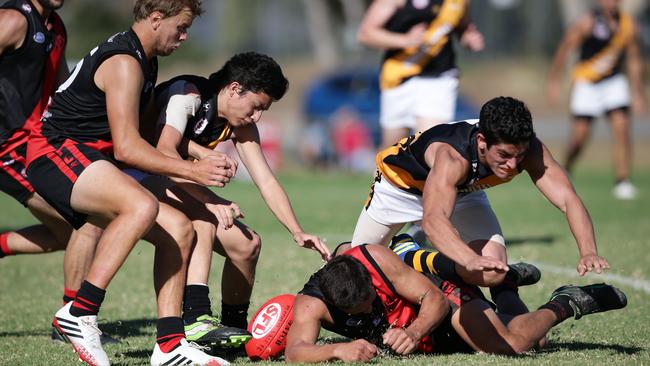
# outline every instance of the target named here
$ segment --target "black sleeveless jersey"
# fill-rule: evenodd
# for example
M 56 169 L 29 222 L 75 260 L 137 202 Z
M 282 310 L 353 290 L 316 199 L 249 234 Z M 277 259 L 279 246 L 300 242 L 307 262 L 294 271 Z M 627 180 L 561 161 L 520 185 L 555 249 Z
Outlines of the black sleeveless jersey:
M 575 79 L 597 82 L 610 77 L 621 73 L 623 64 L 625 59 L 625 49 L 634 38 L 634 22 L 631 16 L 622 12 L 615 13 L 616 25 L 616 29 L 613 30 L 601 10 L 594 10 L 592 16 L 594 20 L 590 35 L 581 43 L 579 61 L 575 68 L 573 73 Z
M 217 86 L 212 83 L 206 78 L 194 75 L 182 75 L 173 78 L 156 86 L 155 91 L 155 97 L 157 102 L 162 106 L 166 105 L 169 99 L 172 95 L 171 88 L 176 83 L 190 83 L 196 86 L 199 90 L 201 101 L 201 106 L 194 116 L 189 117 L 183 136 L 201 145 L 212 149 L 220 142 L 227 140 L 232 135 L 232 130 L 226 119 L 218 117 L 217 108 L 217 101 L 218 93 Z
M 435 142 L 440 142 L 448 144 L 470 163 L 466 180 L 457 186 L 457 191 L 460 196 L 475 191 L 486 189 L 507 182 L 512 179 L 504 180 L 499 178 L 486 166 L 481 163 L 478 157 L 476 137 L 478 133 L 477 119 L 471 122 L 464 121 L 437 125 L 423 132 L 404 138 L 396 144 L 378 153 L 376 159 L 378 171 L 393 184 L 399 188 L 415 194 L 422 195 L 426 179 L 430 170 L 425 160 L 424 155 L 428 147 Z
M 406 33 L 414 26 L 421 23 L 426 23 L 428 27 L 425 37 L 429 43 L 417 49 L 394 49 L 386 51 L 383 57 L 382 72 L 380 78 L 382 90 L 394 87 L 414 76 L 427 76 L 434 77 L 446 73 L 457 75 L 456 57 L 453 43 L 451 39 L 452 32 L 456 29 L 464 15 L 465 2 L 461 0 L 407 0 L 404 6 L 398 9 L 388 21 L 384 27 L 386 30 L 397 33 Z
M 10 0 L 1 5 L 1 9 L 15 9 L 24 15 L 27 21 L 28 27 L 23 44 L 17 49 L 3 52 L 0 56 L 0 145 L 5 144 L 17 130 L 24 128 L 33 113 L 34 119 L 38 121 L 50 95 L 52 94 L 60 58 L 65 47 L 66 39 L 65 29 L 61 20 L 55 12 L 51 12 L 48 22 L 51 26 L 51 31 L 46 25 L 44 20 L 29 0 Z M 52 70 L 48 69 L 48 59 L 52 55 Z M 25 136 L 30 132 L 26 129 Z
M 55 146 L 65 140 L 69 139 L 86 144 L 106 153 L 112 152 L 112 139 L 108 119 L 105 93 L 98 88 L 94 82 L 94 75 L 100 64 L 110 57 L 119 54 L 127 54 L 139 61 L 144 78 L 144 83 L 140 98 L 140 111 L 143 112 L 152 95 L 157 76 L 157 61 L 156 57 L 148 61 L 139 39 L 134 31 L 130 30 L 115 34 L 96 47 L 77 64 L 70 77 L 57 90 L 47 112 L 43 115 L 42 135 L 47 138 L 48 143 Z

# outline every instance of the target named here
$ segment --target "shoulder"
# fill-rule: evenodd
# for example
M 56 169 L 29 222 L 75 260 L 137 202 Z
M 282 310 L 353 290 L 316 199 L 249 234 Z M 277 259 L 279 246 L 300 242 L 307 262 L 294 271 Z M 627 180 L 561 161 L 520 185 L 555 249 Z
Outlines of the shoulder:
M 425 160 L 430 167 L 446 165 L 455 167 L 459 169 L 467 166 L 468 164 L 467 160 L 452 146 L 445 142 L 432 142 L 427 148 L 425 152 Z
M 320 299 L 316 297 L 308 295 L 302 294 L 298 294 L 295 299 L 294 306 L 294 310 L 295 314 L 303 318 L 308 317 L 316 319 L 321 319 L 327 311 L 327 305 Z
M 403 263 L 399 257 L 390 249 L 382 245 L 370 244 L 365 246 L 368 252 L 372 257 L 381 269 L 390 279 L 393 275 L 398 274 L 401 270 Z
M 13 9 L 0 9 L 0 24 L 3 24 L 0 28 L 0 46 L 4 46 L 13 43 L 22 41 L 28 29 L 28 21 L 24 14 L 17 10 Z

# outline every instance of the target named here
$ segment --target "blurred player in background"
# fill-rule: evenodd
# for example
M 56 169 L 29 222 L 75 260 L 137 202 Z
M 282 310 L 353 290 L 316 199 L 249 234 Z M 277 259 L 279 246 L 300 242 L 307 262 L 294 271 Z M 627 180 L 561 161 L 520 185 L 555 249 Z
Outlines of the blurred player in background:
M 290 233 L 298 246 L 317 251 L 324 260 L 329 259 L 330 252 L 318 236 L 304 232 L 293 210 L 289 198 L 270 168 L 262 152 L 257 124 L 263 112 L 269 109 L 272 103 L 282 98 L 289 86 L 280 66 L 271 57 L 253 52 L 236 54 L 218 71 L 206 78 L 193 75 L 181 75 L 161 84 L 156 89 L 159 136 L 156 141 L 157 148 L 166 155 L 178 159 L 202 159 L 215 153 L 214 149 L 218 144 L 231 140 L 259 190 L 264 201 L 276 217 Z M 207 216 L 194 218 L 197 242 L 190 261 L 185 296 L 183 317 L 188 338 L 200 344 L 212 344 L 213 334 L 219 329 L 218 320 L 212 315 L 207 286 L 213 250 L 226 257 L 222 277 L 222 324 L 246 329 L 248 308 L 255 278 L 255 270 L 261 247 L 261 240 L 258 234 L 237 219 L 243 217 L 238 205 L 221 198 L 205 187 L 187 182 L 179 182 L 178 186 L 194 197 L 211 212 Z M 184 211 L 193 219 L 193 213 L 205 211 L 200 208 Z
M 27 142 L 32 125 L 41 123 L 40 117 L 55 89 L 69 74 L 64 54 L 67 40 L 66 28 L 55 10 L 63 6 L 64 0 L 11 0 L 0 4 L 0 82 L 0 191 L 13 197 L 27 208 L 42 223 L 11 232 L 0 233 L 0 258 L 8 255 L 44 253 L 68 248 L 64 260 L 64 303 L 73 300 L 91 263 L 96 243 L 102 231 L 89 223 L 76 231 L 35 191 L 25 172 Z M 51 336 L 56 340 L 62 340 L 54 330 Z M 115 341 L 105 335 L 101 341 Z
M 423 131 L 437 124 L 453 120 L 456 106 L 459 74 L 452 37 L 459 37 L 460 44 L 473 51 L 481 51 L 484 46 L 483 36 L 469 20 L 468 15 L 469 0 L 375 0 L 370 6 L 360 26 L 357 37 L 362 44 L 385 51 L 380 76 L 381 99 L 380 112 L 380 123 L 382 131 L 381 148 L 386 148 L 409 134 L 409 130 Z
M 566 33 L 564 38 L 557 50 L 548 78 L 547 93 L 550 101 L 554 104 L 559 94 L 559 80 L 568 57 L 575 49 L 580 48 L 579 61 L 573 71 L 573 86 L 570 107 L 573 118 L 571 135 L 564 167 L 570 172 L 590 136 L 594 118 L 606 113 L 611 128 L 614 142 L 614 153 L 615 183 L 613 194 L 620 199 L 634 199 L 637 195 L 637 189 L 630 181 L 631 159 L 632 153 L 630 107 L 639 114 L 645 113 L 646 106 L 644 89 L 642 52 L 638 40 L 639 27 L 634 19 L 628 14 L 619 10 L 619 0 L 600 0 L 598 8 L 580 18 Z

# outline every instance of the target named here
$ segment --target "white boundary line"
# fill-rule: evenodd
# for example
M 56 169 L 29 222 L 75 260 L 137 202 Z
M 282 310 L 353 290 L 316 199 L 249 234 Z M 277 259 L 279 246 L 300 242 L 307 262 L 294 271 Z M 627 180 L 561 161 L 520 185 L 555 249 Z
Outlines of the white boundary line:
M 643 279 L 628 277 L 620 275 L 608 273 L 602 273 L 596 276 L 602 279 L 630 287 L 644 292 L 650 294 L 650 282 Z M 532 262 L 544 272 L 544 271 L 565 276 L 577 278 L 581 278 L 575 269 L 538 262 Z

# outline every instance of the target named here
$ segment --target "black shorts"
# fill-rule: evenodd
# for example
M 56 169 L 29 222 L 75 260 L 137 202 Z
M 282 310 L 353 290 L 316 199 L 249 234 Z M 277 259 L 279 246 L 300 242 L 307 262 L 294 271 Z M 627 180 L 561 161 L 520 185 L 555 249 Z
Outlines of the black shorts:
M 29 164 L 27 171 L 30 181 L 38 193 L 67 221 L 76 229 L 80 228 L 87 221 L 87 215 L 74 210 L 71 206 L 70 201 L 72 189 L 78 178 L 88 165 L 96 161 L 103 160 L 112 161 L 109 157 L 94 149 L 77 142 L 67 140 L 56 150 L 48 153 L 37 158 Z
M 35 191 L 32 185 L 28 180 L 25 170 L 27 143 L 23 143 L 16 148 L 0 156 L 0 191 L 1 191 L 11 196 L 25 206 L 27 201 Z

